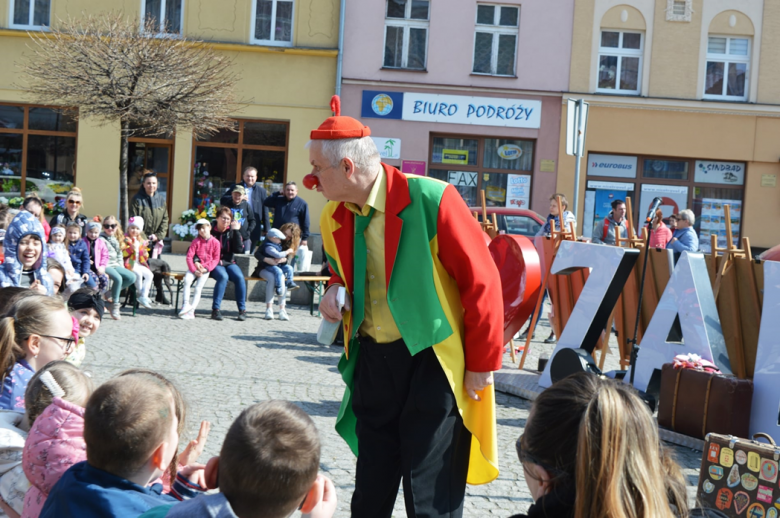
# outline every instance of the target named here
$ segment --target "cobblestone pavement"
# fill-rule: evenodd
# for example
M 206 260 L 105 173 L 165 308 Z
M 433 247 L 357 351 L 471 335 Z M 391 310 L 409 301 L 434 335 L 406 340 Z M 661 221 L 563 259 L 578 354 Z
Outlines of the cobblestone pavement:
M 124 311 L 122 321 L 112 321 L 107 314 L 98 332 L 87 344 L 87 355 L 83 368 L 91 373 L 98 383 L 127 368 L 142 367 L 158 370 L 176 382 L 189 401 L 188 438 L 195 437 L 200 419 L 212 422 L 212 430 L 203 458 L 218 454 L 221 442 L 230 424 L 246 406 L 271 398 L 290 400 L 297 404 L 313 418 L 321 434 L 323 449 L 321 463 L 322 471 L 333 479 L 338 491 L 339 503 L 337 516 L 348 516 L 356 460 L 344 442 L 335 432 L 334 425 L 343 392 L 343 384 L 336 368 L 341 348 L 320 346 L 314 337 L 320 320 L 309 315 L 308 308 L 290 307 L 290 322 L 262 320 L 266 304 L 248 303 L 249 320 L 242 322 L 236 321 L 237 310 L 233 301 L 223 301 L 224 322 L 209 320 L 212 282 L 208 282 L 195 320 L 185 321 L 174 318 L 171 306 L 159 306 L 151 310 L 140 309 L 135 319 Z M 498 480 L 486 486 L 468 486 L 464 515 L 469 517 L 506 516 L 526 510 L 532 501 L 523 478 L 523 470 L 515 455 L 514 441 L 521 432 L 531 403 L 516 397 L 498 393 L 497 398 L 498 433 L 501 473 Z M 691 485 L 696 482 L 700 453 L 678 448 L 678 456 L 686 469 Z M 402 496 L 398 495 L 395 516 L 405 516 Z M 547 337 L 543 327 L 536 336 Z

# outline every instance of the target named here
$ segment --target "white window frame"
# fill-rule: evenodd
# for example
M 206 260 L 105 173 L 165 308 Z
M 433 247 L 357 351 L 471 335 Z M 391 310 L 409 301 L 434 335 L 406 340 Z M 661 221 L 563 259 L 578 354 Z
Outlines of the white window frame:
M 161 37 L 181 37 L 184 31 L 185 0 L 181 0 L 182 5 L 181 8 L 181 18 L 179 22 L 180 32 L 176 33 L 160 32 L 154 36 Z M 165 26 L 166 19 L 164 17 L 167 2 L 173 0 L 161 0 L 161 4 L 159 16 L 155 16 L 161 28 Z M 141 0 L 141 18 L 142 27 L 145 23 L 146 19 L 146 0 Z
M 707 43 L 707 50 L 703 70 L 704 77 L 703 86 L 703 99 L 724 100 L 743 102 L 748 101 L 750 81 L 752 49 L 752 38 L 748 36 L 733 36 L 714 34 L 708 34 Z M 738 96 L 707 94 L 706 91 L 707 63 L 712 61 L 724 63 L 724 75 L 723 88 L 725 92 L 727 88 L 728 68 L 730 63 L 742 63 L 746 64 L 744 91 L 744 96 Z M 728 55 L 732 39 L 740 39 L 747 40 L 748 44 L 747 56 Z M 713 54 L 709 53 L 709 38 L 722 38 L 727 39 L 726 54 Z
M 492 6 L 496 8 L 494 12 L 494 24 L 491 25 L 481 24 L 477 21 L 478 13 L 478 8 L 475 12 L 475 24 L 474 39 L 472 43 L 472 61 L 471 74 L 475 75 L 505 77 L 517 77 L 517 52 L 519 41 L 520 9 L 520 5 L 515 5 L 484 3 L 477 3 L 477 8 L 480 6 Z M 491 69 L 491 73 L 479 72 L 474 71 L 476 48 L 476 41 L 477 33 L 492 33 Z M 499 41 L 499 35 L 515 35 L 515 45 L 512 72 L 510 75 L 496 73 L 497 69 Z M 499 25 L 501 7 L 513 7 L 518 9 L 518 20 L 516 26 L 503 26 Z
M 691 22 L 692 18 L 692 0 L 667 0 L 666 17 L 666 21 L 685 22 Z M 674 9 L 675 3 L 679 2 L 684 3 L 684 14 L 675 14 Z
M 427 70 L 428 45 L 430 28 L 430 18 L 431 2 L 429 2 L 428 13 L 428 19 L 424 20 L 418 19 L 411 19 L 412 0 L 407 0 L 405 8 L 404 18 L 388 18 L 387 15 L 388 0 L 385 4 L 385 22 L 383 36 L 382 68 L 388 69 L 399 70 L 406 69 L 418 71 L 423 71 Z M 403 29 L 402 44 L 402 62 L 400 67 L 388 66 L 385 63 L 385 51 L 387 43 L 387 27 L 397 27 Z M 412 28 L 419 29 L 425 29 L 425 54 L 422 68 L 415 68 L 409 69 L 408 64 L 408 60 L 410 33 Z
M 644 62 L 645 33 L 638 31 L 625 31 L 609 29 L 600 29 L 598 34 L 599 40 L 599 48 L 598 57 L 596 61 L 596 91 L 600 93 L 617 94 L 640 95 L 642 88 L 642 77 Z M 598 87 L 600 62 L 603 56 L 616 56 L 618 59 L 618 64 L 616 70 L 616 88 L 612 89 Z M 620 89 L 620 77 L 622 69 L 623 57 L 634 58 L 639 58 L 637 81 L 637 90 L 632 90 Z M 640 49 L 626 49 L 622 48 L 623 38 L 624 34 L 640 34 Z M 619 33 L 618 47 L 601 47 L 602 35 L 605 32 L 614 32 Z
M 28 24 L 16 24 L 13 22 L 14 18 L 14 0 L 9 0 L 9 27 L 15 29 L 38 30 L 46 31 L 49 30 L 49 26 L 41 25 L 33 25 L 35 6 L 36 3 L 42 1 L 49 1 L 49 20 L 51 23 L 51 4 L 52 0 L 30 0 L 30 9 L 28 15 Z
M 257 11 L 257 0 L 252 0 L 252 9 L 250 19 L 250 43 L 267 46 L 292 47 L 295 39 L 295 22 L 296 0 L 269 0 L 273 2 L 271 16 L 271 35 L 272 39 L 267 40 L 255 38 L 255 34 Z M 290 41 L 277 41 L 273 39 L 275 35 L 276 17 L 277 5 L 279 1 L 291 1 L 293 5 L 291 15 L 291 37 Z

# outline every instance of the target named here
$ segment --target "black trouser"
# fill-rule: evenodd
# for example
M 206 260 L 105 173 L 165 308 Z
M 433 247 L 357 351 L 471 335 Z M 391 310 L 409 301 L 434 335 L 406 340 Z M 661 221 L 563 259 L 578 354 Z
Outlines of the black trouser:
M 378 518 L 391 516 L 401 480 L 403 484 L 406 509 L 408 517 L 462 517 L 471 435 L 464 425 L 448 381 L 431 347 L 412 357 L 403 341 L 379 345 L 368 339 L 361 339 L 360 353 L 354 379 L 353 410 L 357 419 L 358 455 L 355 488 L 351 504 L 352 516 L 358 518 Z

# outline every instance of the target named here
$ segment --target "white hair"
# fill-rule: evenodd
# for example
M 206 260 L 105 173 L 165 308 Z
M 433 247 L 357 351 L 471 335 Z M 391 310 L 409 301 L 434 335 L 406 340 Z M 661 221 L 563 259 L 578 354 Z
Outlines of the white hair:
M 305 146 L 308 150 L 314 142 L 321 142 L 321 152 L 329 162 L 331 166 L 336 166 L 345 158 L 350 158 L 359 170 L 369 172 L 377 171 L 381 166 L 381 158 L 378 150 L 372 138 L 367 136 L 360 138 L 355 138 L 331 140 L 310 140 Z
M 692 226 L 695 224 L 695 216 L 692 210 L 688 209 L 686 209 L 681 211 L 677 214 L 678 218 L 678 219 L 682 219 L 686 221 Z

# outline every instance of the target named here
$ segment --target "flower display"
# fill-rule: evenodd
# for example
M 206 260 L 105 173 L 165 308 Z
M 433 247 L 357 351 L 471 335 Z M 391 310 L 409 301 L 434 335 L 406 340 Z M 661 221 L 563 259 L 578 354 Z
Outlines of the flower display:
M 195 208 L 185 210 L 180 214 L 179 223 L 171 226 L 172 233 L 181 240 L 188 241 L 192 241 L 198 234 L 194 224 L 200 219 L 204 219 L 211 220 L 215 218 L 218 208 L 216 204 L 211 203 L 207 205 L 201 205 Z

